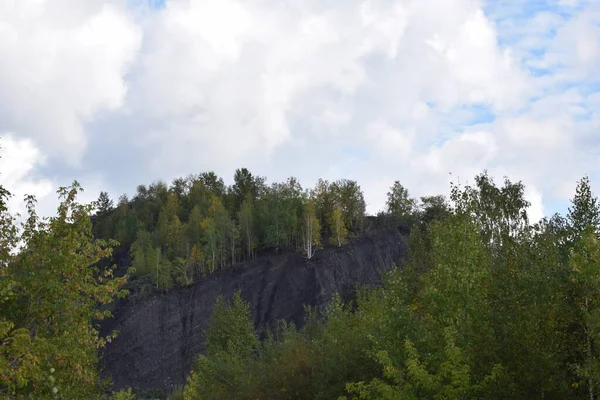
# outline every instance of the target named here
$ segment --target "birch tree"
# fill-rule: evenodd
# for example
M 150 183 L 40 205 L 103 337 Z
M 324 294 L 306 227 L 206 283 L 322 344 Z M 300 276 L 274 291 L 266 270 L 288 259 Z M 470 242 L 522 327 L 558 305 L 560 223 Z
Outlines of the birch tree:
M 316 216 L 314 203 L 312 199 L 308 199 L 304 209 L 303 224 L 303 237 L 304 249 L 307 259 L 312 259 L 315 253 L 317 247 L 320 243 L 321 236 L 320 233 L 320 224 L 318 219 Z
M 342 210 L 337 206 L 333 211 L 329 221 L 331 236 L 330 241 L 334 244 L 340 247 L 347 242 L 347 230 L 343 218 Z

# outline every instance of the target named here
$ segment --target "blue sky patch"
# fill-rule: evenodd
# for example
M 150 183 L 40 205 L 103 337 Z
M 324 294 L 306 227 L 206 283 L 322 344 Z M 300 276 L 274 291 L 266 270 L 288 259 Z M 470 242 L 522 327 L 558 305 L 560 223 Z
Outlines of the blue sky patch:
M 166 5 L 167 0 L 147 0 L 149 5 L 151 8 L 160 9 L 164 8 Z

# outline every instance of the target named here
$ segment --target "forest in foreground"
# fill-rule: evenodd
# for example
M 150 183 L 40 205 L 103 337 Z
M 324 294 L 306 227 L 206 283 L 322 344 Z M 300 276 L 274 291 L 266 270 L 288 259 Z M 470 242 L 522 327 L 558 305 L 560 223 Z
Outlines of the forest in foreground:
M 500 187 L 485 172 L 475 177 L 473 186 L 452 185 L 450 199 L 438 196 L 413 200 L 398 181 L 389 189 L 387 210 L 378 217 L 387 224 L 410 224 L 409 257 L 406 264 L 384 276 L 382 288 L 360 288 L 353 304 L 345 304 L 336 296 L 324 312 L 306 309 L 306 323 L 300 329 L 282 321 L 278 329 L 259 342 L 246 302 L 238 295 L 231 299 L 219 298 L 206 331 L 206 353 L 199 356 L 185 387 L 176 389 L 169 398 L 202 399 L 596 399 L 600 391 L 600 208 L 586 177 L 579 181 L 568 214 L 529 222 L 523 184 L 505 179 Z M 340 246 L 351 236 L 361 236 L 365 221 L 364 200 L 357 182 L 344 180 L 330 183 L 321 180 L 313 190 L 303 190 L 295 179 L 269 186 L 243 169 L 236 172 L 235 184 L 229 187 L 211 173 L 163 184 L 140 186 L 132 201 L 122 196 L 116 207 L 105 192 L 93 205 L 78 204 L 79 184 L 58 191 L 62 201 L 56 216 L 45 220 L 35 214 L 35 198 L 26 198 L 29 216 L 20 228 L 5 206 L 9 193 L 3 189 L 0 198 L 0 396 L 9 399 L 134 399 L 130 390 L 110 394 L 110 382 L 100 379 L 98 364 L 102 349 L 114 336 L 101 337 L 97 328 L 102 319 L 111 317 L 109 303 L 127 294 L 127 281 L 147 277 L 158 292 L 176 285 L 188 285 L 198 277 L 255 257 L 263 251 L 302 251 L 308 261 L 322 245 Z M 131 246 L 131 268 L 122 276 L 106 265 L 113 252 Z

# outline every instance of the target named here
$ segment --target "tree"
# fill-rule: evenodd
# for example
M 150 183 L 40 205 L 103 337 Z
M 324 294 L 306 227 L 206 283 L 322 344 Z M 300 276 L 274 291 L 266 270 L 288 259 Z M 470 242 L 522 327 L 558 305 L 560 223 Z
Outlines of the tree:
M 482 398 L 487 386 L 500 380 L 504 372 L 501 366 L 495 366 L 490 373 L 478 382 L 472 382 L 471 369 L 467 357 L 455 341 L 456 333 L 450 328 L 445 328 L 443 337 L 445 345 L 438 368 L 434 373 L 428 371 L 428 366 L 422 362 L 419 352 L 413 342 L 407 338 L 404 342 L 404 350 L 406 354 L 406 359 L 403 368 L 396 367 L 386 351 L 380 351 L 376 353 L 377 360 L 381 363 L 385 380 L 376 378 L 367 384 L 363 382 L 348 384 L 347 389 L 349 393 L 358 393 L 360 399 L 374 398 L 381 399 L 408 399 L 413 400 L 429 398 L 435 399 L 456 400 Z M 385 382 L 390 380 L 392 384 Z
M 157 244 L 161 246 L 167 246 L 169 239 L 169 228 L 174 222 L 174 220 L 179 218 L 180 206 L 179 199 L 175 193 L 170 193 L 167 198 L 166 202 L 160 211 L 156 233 L 157 233 Z
M 211 191 L 203 184 L 201 180 L 193 180 L 188 195 L 184 201 L 188 210 L 192 210 L 196 207 L 198 207 L 198 212 L 202 215 L 206 215 L 208 211 L 210 198 L 211 198 Z
M 114 203 L 106 191 L 102 191 L 99 196 L 97 203 L 98 203 L 98 215 L 105 215 L 111 212 L 114 208 Z
M 186 196 L 189 189 L 188 182 L 186 179 L 182 178 L 178 178 L 174 179 L 171 185 L 171 191 L 176 194 L 179 200 L 183 199 Z
M 259 221 L 258 226 L 259 226 L 262 239 L 262 244 L 266 247 L 273 247 L 278 250 L 285 245 L 287 234 L 287 219 L 286 206 L 284 202 L 283 189 L 283 184 L 278 183 L 274 183 L 267 191 L 261 202 L 257 204 Z
M 205 187 L 215 195 L 222 198 L 225 194 L 226 190 L 225 189 L 225 185 L 223 179 L 218 177 L 213 171 L 205 172 L 199 175 L 198 179 L 203 185 Z
M 121 244 L 125 245 L 130 244 L 135 240 L 135 236 L 139 228 L 139 221 L 130 206 L 127 196 L 122 196 L 120 197 L 118 205 L 112 216 L 111 220 L 114 225 L 114 235 L 116 240 Z
M 303 232 L 304 250 L 307 258 L 310 259 L 314 256 L 316 248 L 320 243 L 320 224 L 318 218 L 316 217 L 314 203 L 312 199 L 308 199 L 305 205 L 303 223 Z
M 332 192 L 331 184 L 326 180 L 319 179 L 311 193 L 311 195 L 314 200 L 316 213 L 320 221 L 323 226 L 328 226 L 334 209 L 334 195 Z
M 387 195 L 387 212 L 398 217 L 405 217 L 412 214 L 416 208 L 416 201 L 409 197 L 409 192 L 399 181 L 395 181 Z
M 94 232 L 97 237 L 105 239 L 110 237 L 113 231 L 111 214 L 114 209 L 114 202 L 110 198 L 107 192 L 102 191 L 100 194 L 97 202 L 98 206 L 97 211 L 95 215 Z
M 585 379 L 590 400 L 594 400 L 600 391 L 600 359 L 598 355 L 600 351 L 600 240 L 594 227 L 589 225 L 582 233 L 582 237 L 576 244 L 570 260 L 570 265 L 572 269 L 571 279 L 576 288 L 578 307 L 583 316 L 584 336 L 585 340 L 583 365 L 578 366 L 577 371 L 580 376 Z
M 252 381 L 249 376 L 250 369 L 246 367 L 250 361 L 259 344 L 251 317 L 248 303 L 243 300 L 238 290 L 230 303 L 221 296 L 217 298 L 211 317 L 207 325 L 205 337 L 206 356 L 200 355 L 184 390 L 184 399 L 213 398 L 237 398 L 235 393 L 247 393 L 247 387 L 251 385 Z
M 282 187 L 282 198 L 284 210 L 283 220 L 285 229 L 285 233 L 287 241 L 286 246 L 288 250 L 295 250 L 303 246 L 303 241 L 302 237 L 303 233 L 302 218 L 304 210 L 305 200 L 305 194 L 298 180 L 291 176 Z
M 230 221 L 229 237 L 230 241 L 231 261 L 232 266 L 237 262 L 237 258 L 238 250 L 237 244 L 239 240 L 240 232 L 239 226 L 236 222 L 235 219 L 231 218 Z
M 232 191 L 235 199 L 234 211 L 238 211 L 244 201 L 257 201 L 259 187 L 264 178 L 254 177 L 247 168 L 236 169 L 234 176 L 234 183 L 232 187 Z
M 253 252 L 255 247 L 254 228 L 254 213 L 252 201 L 251 197 L 247 197 L 242 204 L 239 212 L 238 213 L 238 220 L 243 234 L 246 251 L 246 255 L 248 259 L 253 258 Z
M 440 221 L 447 217 L 450 213 L 450 207 L 443 195 L 439 195 L 435 196 L 427 196 L 421 197 L 421 201 L 420 210 L 421 220 L 426 223 L 429 223 L 433 221 Z
M 347 242 L 347 230 L 344 222 L 341 208 L 336 207 L 333 212 L 330 218 L 329 224 L 332 235 L 330 241 L 340 247 Z
M 205 257 L 201 246 L 202 245 L 198 244 L 193 246 L 190 252 L 190 256 L 188 258 L 188 263 L 191 267 L 196 275 L 200 275 L 206 272 L 204 269 Z
M 186 228 L 180 221 L 178 216 L 172 218 L 167 227 L 167 236 L 166 238 L 167 254 L 170 259 L 174 259 L 178 257 L 187 257 L 189 250 L 188 242 L 185 234 Z
M 178 257 L 172 262 L 172 274 L 174 279 L 176 283 L 183 287 L 191 285 L 193 282 L 195 267 L 194 260 L 190 257 L 186 258 Z
M 491 256 L 482 242 L 476 225 L 464 213 L 449 218 L 442 223 L 436 223 L 432 228 L 433 245 L 432 250 L 432 256 L 433 268 L 423 276 L 423 286 L 419 296 L 422 302 L 421 308 L 435 316 L 435 325 L 442 328 L 447 327 L 452 327 L 457 330 L 459 336 L 464 342 L 460 344 L 476 345 L 475 336 L 485 332 L 485 327 L 490 316 L 487 300 L 491 270 Z
M 355 233 L 359 233 L 364 217 L 366 205 L 362 191 L 357 182 L 352 180 L 343 179 L 335 182 L 331 185 L 331 190 L 334 197 L 334 203 L 342 209 L 343 217 L 349 231 Z
M 190 214 L 189 220 L 186 226 L 187 236 L 188 242 L 192 244 L 192 246 L 197 244 L 201 242 L 202 236 L 202 229 L 201 225 L 202 221 L 202 216 L 199 205 L 195 205 L 192 210 Z
M 475 177 L 476 186 L 474 187 L 468 185 L 462 190 L 452 183 L 451 192 L 451 199 L 454 203 L 455 212 L 469 214 L 479 226 L 485 242 L 492 248 L 500 249 L 502 244 L 517 238 L 529 225 L 526 209 L 531 205 L 525 198 L 525 186 L 520 182 L 514 183 L 505 177 L 503 187 L 497 187 L 492 178 L 485 171 Z
M 164 256 L 160 247 L 153 248 L 149 248 L 146 254 L 146 260 L 148 267 L 153 271 L 151 276 L 158 290 L 166 291 L 171 288 L 173 284 L 172 275 L 172 263 Z
M 218 239 L 218 233 L 216 224 L 215 219 L 211 217 L 206 217 L 202 222 L 203 239 L 204 249 L 203 253 L 207 255 L 208 259 L 209 268 L 208 272 L 211 273 L 215 271 L 217 263 Z
M 226 264 L 230 254 L 229 250 L 231 242 L 231 217 L 224 207 L 219 197 L 213 196 L 211 200 L 209 213 L 214 219 L 215 226 L 216 244 L 218 250 L 219 262 L 222 269 Z
M 151 273 L 150 264 L 146 258 L 149 251 L 152 247 L 151 235 L 146 231 L 142 230 L 138 232 L 136 241 L 132 244 L 131 248 L 132 260 L 132 267 L 134 268 L 136 277 L 143 276 Z
M 568 211 L 567 219 L 571 230 L 570 241 L 572 245 L 577 241 L 588 226 L 592 226 L 597 232 L 600 228 L 600 205 L 597 198 L 593 196 L 588 176 L 584 176 L 577 184 L 576 192 L 574 197 L 571 201 L 572 205 Z
M 4 398 L 21 398 L 100 399 L 103 390 L 98 373 L 98 352 L 113 335 L 102 337 L 92 320 L 101 320 L 111 316 L 110 310 L 100 311 L 97 306 L 111 303 L 115 297 L 122 297 L 128 293 L 121 288 L 128 277 L 112 278 L 113 266 L 100 269 L 99 261 L 110 256 L 112 250 L 105 241 L 93 239 L 90 214 L 99 204 L 83 205 L 76 201 L 81 188 L 76 181 L 71 187 L 60 188 L 58 192 L 61 201 L 56 216 L 46 220 L 39 219 L 35 212 L 35 199 L 28 196 L 27 205 L 29 217 L 20 236 L 21 250 L 17 255 L 10 255 L 14 229 L 10 226 L 4 202 L 0 200 L 0 224 L 2 240 L 0 279 L 1 304 L 0 311 L 0 396 Z

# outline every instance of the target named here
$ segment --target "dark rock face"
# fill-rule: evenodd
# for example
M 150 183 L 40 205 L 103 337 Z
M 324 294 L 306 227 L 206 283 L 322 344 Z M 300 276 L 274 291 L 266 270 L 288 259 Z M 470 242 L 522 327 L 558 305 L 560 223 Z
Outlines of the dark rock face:
M 317 252 L 312 261 L 305 261 L 300 254 L 290 253 L 262 257 L 199 280 L 191 287 L 174 289 L 165 294 L 153 294 L 144 298 L 135 292 L 118 304 L 114 312 L 115 316 L 103 328 L 104 333 L 115 328 L 120 332 L 118 337 L 108 345 L 101 363 L 105 374 L 111 376 L 116 389 L 130 387 L 138 390 L 167 389 L 173 385 L 184 383 L 194 359 L 203 351 L 203 332 L 217 296 L 221 294 L 229 298 L 239 289 L 243 298 L 250 303 L 256 327 L 273 326 L 278 320 L 285 319 L 299 326 L 303 323 L 304 305 L 323 308 L 334 293 L 338 292 L 345 296 L 350 295 L 357 284 L 374 285 L 379 284 L 381 273 L 390 269 L 394 264 L 400 266 L 407 253 L 405 237 L 398 229 L 384 229 L 372 235 L 353 240 L 350 244 L 339 248 L 328 248 Z

